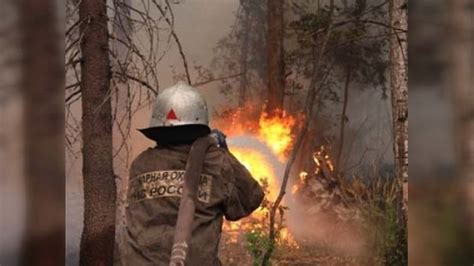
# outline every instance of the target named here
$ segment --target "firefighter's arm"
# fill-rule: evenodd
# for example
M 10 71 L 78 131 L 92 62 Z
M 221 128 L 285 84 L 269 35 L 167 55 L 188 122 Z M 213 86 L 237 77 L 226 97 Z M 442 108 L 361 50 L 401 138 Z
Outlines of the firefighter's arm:
M 259 207 L 264 197 L 264 193 L 261 187 L 248 171 L 232 154 L 228 153 L 228 161 L 230 165 L 229 172 L 230 181 L 228 187 L 228 197 L 225 206 L 225 218 L 231 221 L 235 221 L 251 214 L 256 209 Z

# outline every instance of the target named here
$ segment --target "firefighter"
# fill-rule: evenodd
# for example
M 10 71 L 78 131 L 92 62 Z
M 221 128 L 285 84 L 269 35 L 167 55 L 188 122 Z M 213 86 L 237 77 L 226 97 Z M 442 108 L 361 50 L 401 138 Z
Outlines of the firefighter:
M 186 256 L 186 265 L 221 265 L 217 255 L 223 218 L 232 221 L 236 221 L 251 214 L 262 202 L 264 195 L 263 190 L 247 170 L 227 149 L 224 134 L 215 130 L 211 133 L 209 126 L 208 110 L 204 98 L 193 88 L 181 81 L 175 85 L 162 91 L 155 100 L 149 128 L 140 130 L 146 137 L 156 142 L 156 146 L 141 153 L 131 164 L 127 208 L 126 206 L 127 236 L 126 251 L 121 257 L 121 265 L 169 265 L 181 197 L 183 193 L 183 181 L 190 148 L 195 140 L 210 134 L 216 138 L 216 145 L 211 145 L 206 151 L 196 195 L 194 216 L 191 229 L 192 235 Z

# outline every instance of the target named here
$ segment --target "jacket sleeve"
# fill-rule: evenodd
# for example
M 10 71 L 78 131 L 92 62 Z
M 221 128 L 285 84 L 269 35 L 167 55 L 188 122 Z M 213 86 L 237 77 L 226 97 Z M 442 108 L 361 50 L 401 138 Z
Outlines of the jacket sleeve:
M 259 183 L 255 180 L 247 169 L 229 152 L 227 160 L 227 170 L 224 174 L 228 175 L 230 181 L 228 187 L 228 197 L 225 206 L 225 210 L 224 214 L 226 219 L 232 221 L 236 221 L 251 214 L 256 209 L 259 207 L 264 197 L 264 193 Z

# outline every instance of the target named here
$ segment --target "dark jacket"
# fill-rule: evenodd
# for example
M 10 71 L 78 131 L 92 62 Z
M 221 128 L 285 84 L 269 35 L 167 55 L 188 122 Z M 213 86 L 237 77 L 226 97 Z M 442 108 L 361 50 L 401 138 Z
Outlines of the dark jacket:
M 126 211 L 128 241 L 126 250 L 121 259 L 122 265 L 168 265 L 172 245 L 182 189 L 184 172 L 190 145 L 149 148 L 138 156 L 131 165 L 128 198 L 128 204 Z M 198 198 L 193 226 L 192 237 L 187 259 L 187 265 L 220 265 L 217 254 L 223 218 L 234 221 L 251 214 L 262 202 L 264 195 L 262 189 L 243 165 L 231 154 L 227 151 L 212 145 L 206 155 L 198 191 Z

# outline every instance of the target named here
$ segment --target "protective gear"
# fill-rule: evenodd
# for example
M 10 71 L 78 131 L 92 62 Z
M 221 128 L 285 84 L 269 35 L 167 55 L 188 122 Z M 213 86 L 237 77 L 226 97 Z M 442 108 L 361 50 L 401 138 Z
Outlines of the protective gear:
M 149 128 L 139 130 L 147 137 L 156 141 L 158 145 L 145 151 L 136 158 L 131 165 L 126 213 L 128 241 L 126 241 L 124 253 L 120 256 L 120 265 L 149 265 L 168 266 L 174 238 L 181 198 L 184 192 L 183 185 L 186 164 L 190 154 L 191 144 L 198 138 L 210 134 L 207 104 L 196 90 L 181 81 L 173 87 L 163 90 L 156 99 Z M 225 149 L 219 148 L 215 143 L 208 148 L 203 158 L 202 171 L 198 178 L 197 197 L 195 201 L 195 211 L 192 222 L 192 236 L 187 249 L 186 266 L 208 265 L 213 266 L 220 264 L 217 254 L 222 228 L 223 218 L 234 221 L 249 215 L 260 206 L 264 196 L 263 190 L 243 165 Z M 225 135 L 218 131 L 216 139 L 225 147 Z
M 150 128 L 157 127 L 170 127 L 186 125 L 201 125 L 208 126 L 209 124 L 208 109 L 205 100 L 195 89 L 184 82 L 180 81 L 175 85 L 164 90 L 158 95 L 154 103 L 152 116 L 150 123 Z
M 196 139 L 210 134 L 208 111 L 206 103 L 203 97 L 193 88 L 185 83 L 181 81 L 175 85 L 162 91 L 157 97 L 154 104 L 149 128 L 139 129 L 146 137 L 163 145 L 173 145 L 177 143 L 191 143 Z
M 168 266 L 170 259 L 181 196 L 183 192 L 183 181 L 186 163 L 189 156 L 191 145 L 159 146 L 146 150 L 135 159 L 131 165 L 128 195 L 128 204 L 126 208 L 127 230 L 127 239 L 124 252 L 120 258 L 120 265 L 141 265 Z M 205 156 L 202 172 L 199 180 L 198 191 L 192 228 L 192 237 L 189 244 L 185 266 L 197 266 L 206 265 L 213 266 L 220 265 L 218 257 L 218 247 L 222 229 L 223 218 L 234 221 L 249 215 L 260 206 L 264 196 L 263 190 L 243 165 L 228 151 L 213 145 L 208 150 Z
M 228 147 L 226 141 L 226 137 L 227 137 L 224 133 L 217 129 L 212 129 L 214 130 L 211 130 L 210 136 L 214 137 L 216 139 L 218 147 L 228 150 Z

